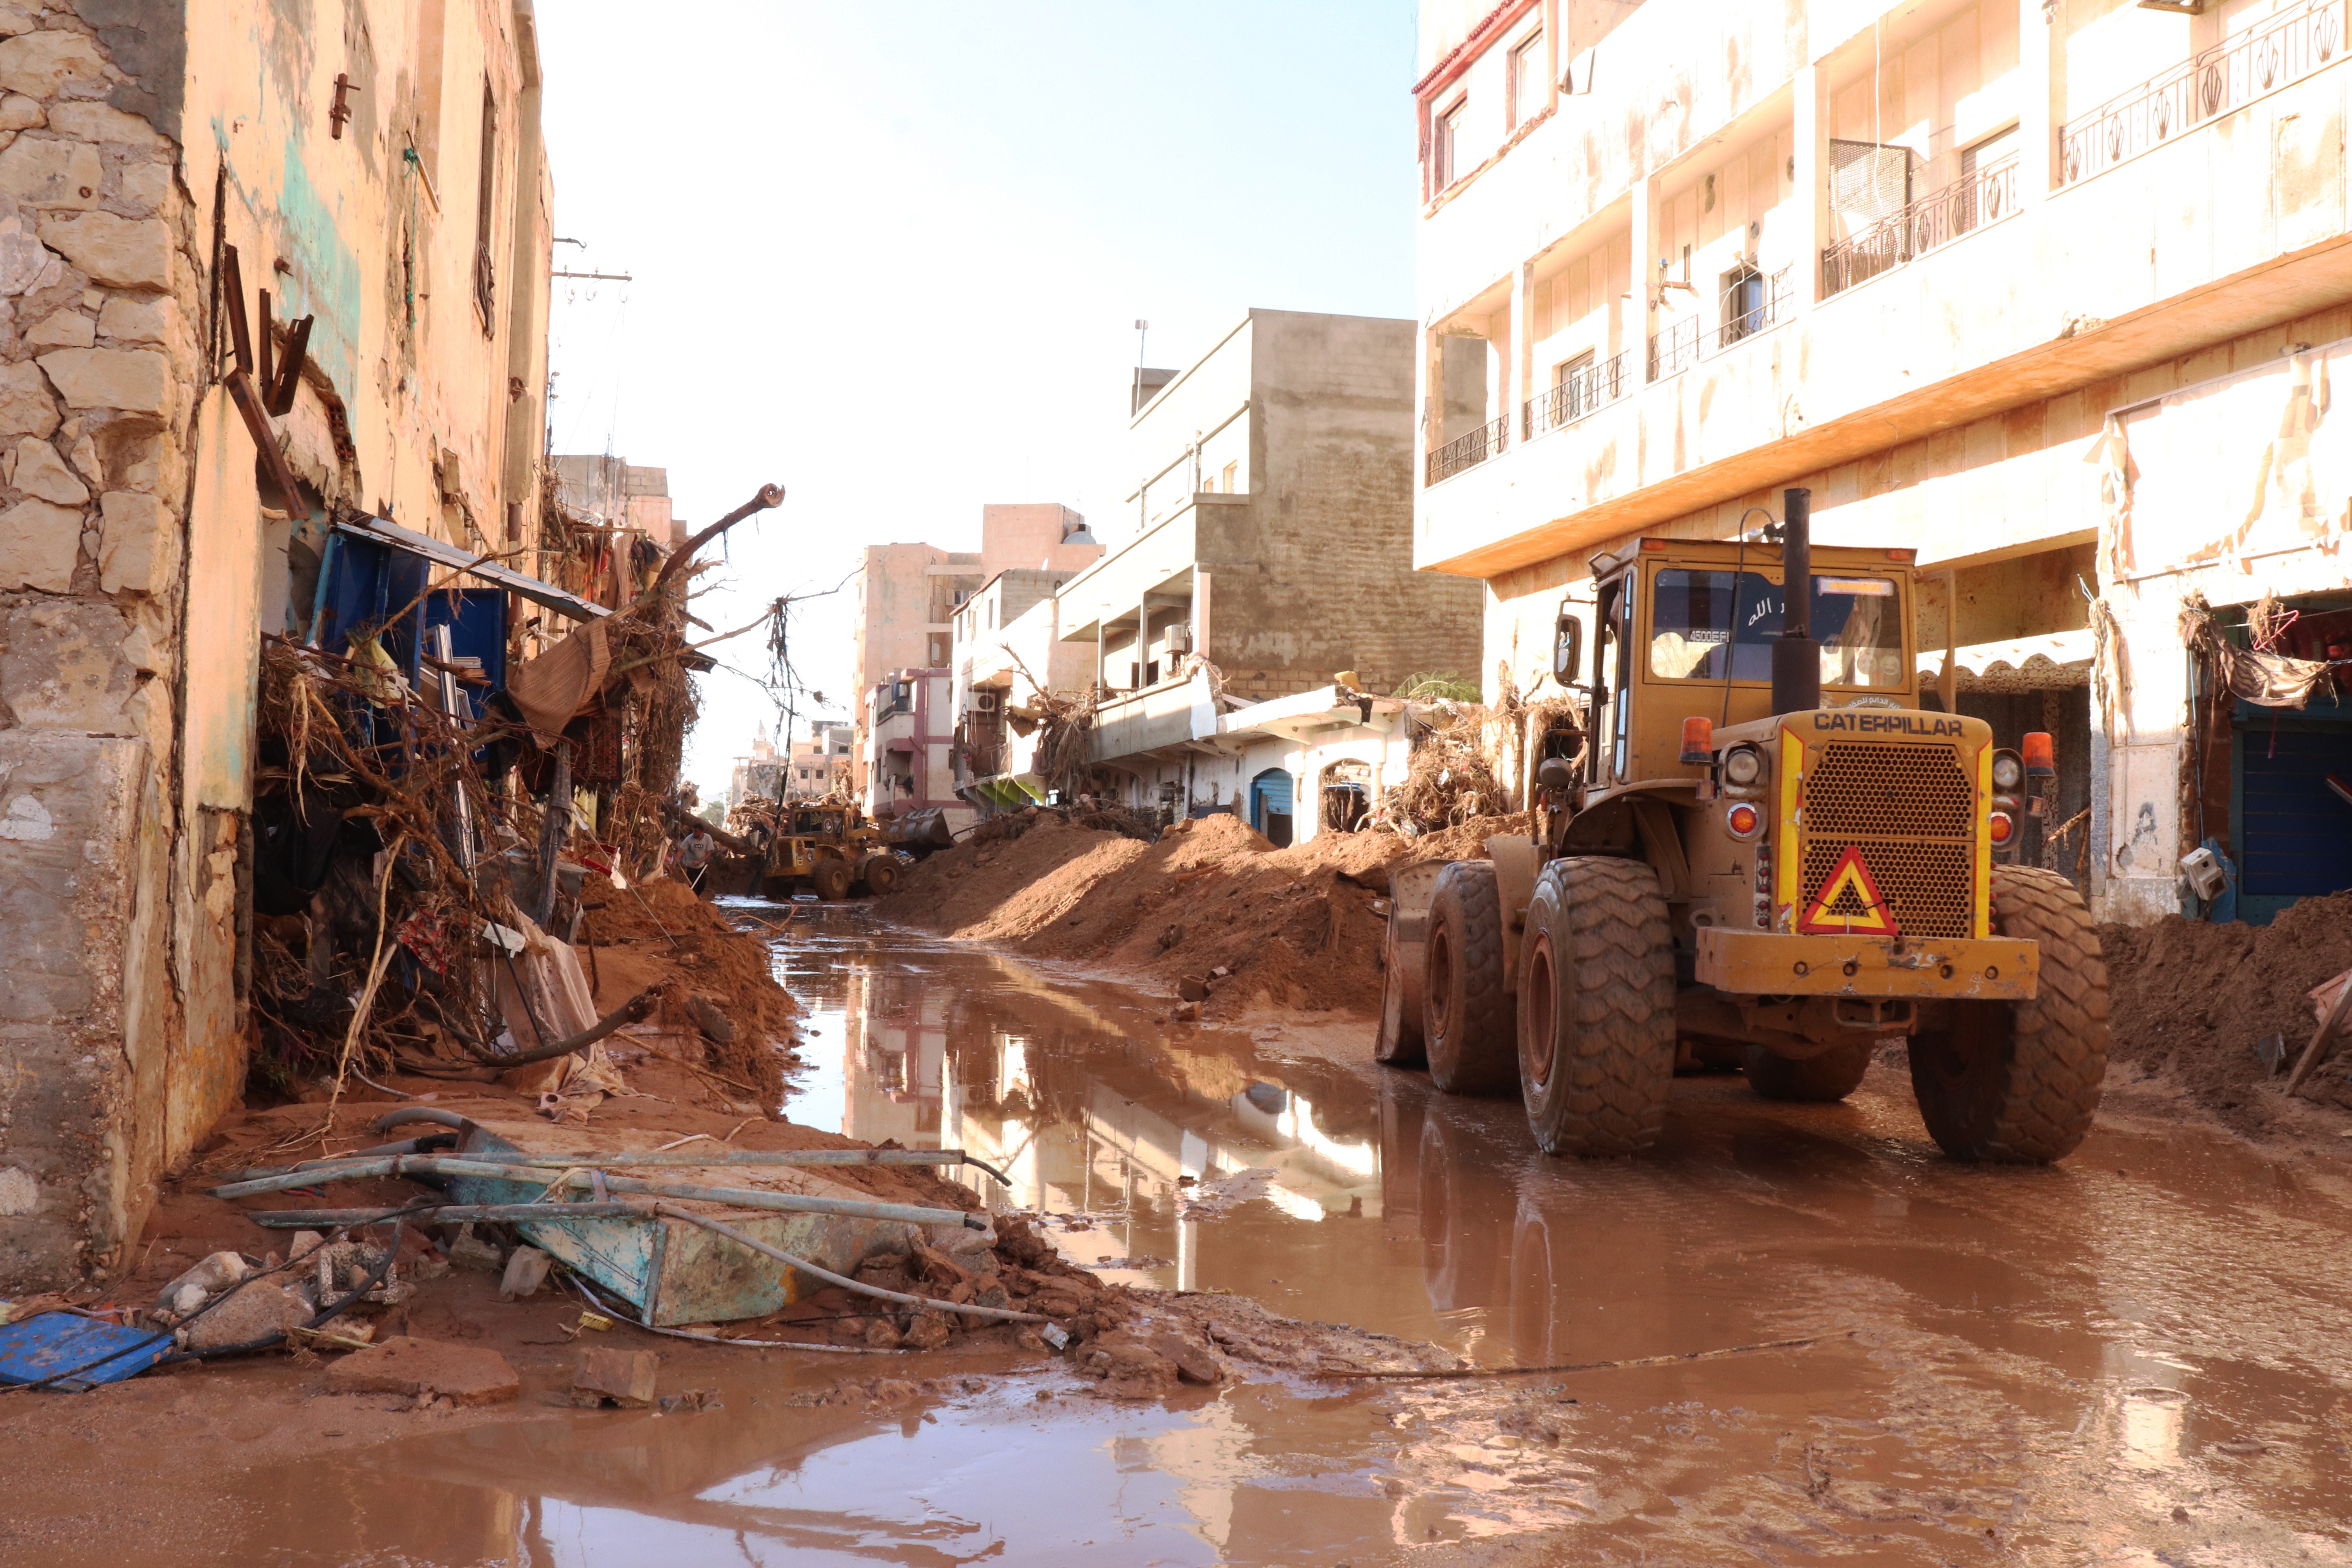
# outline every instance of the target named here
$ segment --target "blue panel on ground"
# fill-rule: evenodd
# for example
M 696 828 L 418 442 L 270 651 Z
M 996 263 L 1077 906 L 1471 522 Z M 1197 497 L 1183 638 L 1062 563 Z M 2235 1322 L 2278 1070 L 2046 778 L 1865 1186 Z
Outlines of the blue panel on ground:
M 49 1312 L 18 1323 L 0 1325 L 0 1384 L 24 1384 L 74 1374 L 48 1386 L 71 1392 L 121 1380 L 143 1372 L 173 1350 L 173 1336 L 95 1321 L 65 1312 Z
M 2322 895 L 2352 887 L 2352 806 L 2335 795 L 2325 782 L 2330 773 L 2352 780 L 2352 732 L 2339 730 L 2248 727 L 2239 734 L 2241 785 L 2236 826 L 2242 890 L 2256 897 L 2294 898 Z

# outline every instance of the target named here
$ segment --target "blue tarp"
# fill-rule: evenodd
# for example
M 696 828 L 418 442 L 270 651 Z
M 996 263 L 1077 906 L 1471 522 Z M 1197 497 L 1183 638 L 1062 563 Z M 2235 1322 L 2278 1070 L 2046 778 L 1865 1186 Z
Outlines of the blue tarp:
M 72 1393 L 136 1375 L 173 1352 L 173 1336 L 99 1322 L 66 1312 L 50 1312 L 16 1323 L 0 1325 L 0 1384 L 35 1384 L 70 1373 L 47 1386 Z

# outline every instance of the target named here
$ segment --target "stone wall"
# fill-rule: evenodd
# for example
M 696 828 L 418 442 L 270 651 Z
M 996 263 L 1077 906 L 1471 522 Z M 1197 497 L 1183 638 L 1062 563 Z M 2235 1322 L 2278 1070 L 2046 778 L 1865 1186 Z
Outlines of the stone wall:
M 176 145 L 118 101 L 160 111 L 160 99 L 110 62 L 109 46 L 70 13 L 0 6 L 0 1283 L 60 1284 L 105 1268 L 139 1225 L 167 1151 L 162 1090 L 179 1015 L 169 964 L 179 679 L 189 441 L 203 371 L 196 338 L 205 270 L 194 204 L 176 174 Z M 239 824 L 233 818 L 212 828 L 188 863 L 192 908 L 222 923 L 235 921 Z

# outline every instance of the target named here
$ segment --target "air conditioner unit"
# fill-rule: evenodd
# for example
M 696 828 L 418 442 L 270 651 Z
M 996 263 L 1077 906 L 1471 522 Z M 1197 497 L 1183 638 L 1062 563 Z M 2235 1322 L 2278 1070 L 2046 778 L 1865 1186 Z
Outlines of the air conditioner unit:
M 1189 624 L 1179 622 L 1165 628 L 1164 637 L 1166 649 L 1172 657 L 1191 653 L 1192 641 L 1192 629 Z
M 977 690 L 972 693 L 972 707 L 974 711 L 984 713 L 993 712 L 998 710 L 1001 699 L 995 691 Z

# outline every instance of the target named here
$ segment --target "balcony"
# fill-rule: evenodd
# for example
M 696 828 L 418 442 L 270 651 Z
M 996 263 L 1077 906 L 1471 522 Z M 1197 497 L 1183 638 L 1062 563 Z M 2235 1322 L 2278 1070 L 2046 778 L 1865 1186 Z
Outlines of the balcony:
M 1523 440 L 1572 425 L 1626 395 L 1634 385 L 1631 352 L 1626 352 L 1602 363 L 1584 365 L 1570 373 L 1549 390 L 1526 401 L 1523 408 Z
M 1433 486 L 1482 462 L 1504 449 L 1509 422 L 1507 416 L 1489 422 L 1427 454 L 1425 484 Z
M 1822 253 L 1822 294 L 1827 298 L 2016 214 L 2019 209 L 2018 163 L 2007 158 L 1907 205 Z
M 1759 335 L 1788 319 L 1795 303 L 1788 267 L 1768 279 L 1755 272 L 1727 289 L 1721 296 L 1717 327 L 1703 330 L 1699 317 L 1689 317 L 1649 339 L 1649 372 L 1652 382 L 1666 379 L 1728 347 Z
M 2058 128 L 2055 183 L 2062 188 L 2087 180 L 2297 81 L 2337 58 L 2346 44 L 2346 0 L 2302 0 L 2231 38 Z

